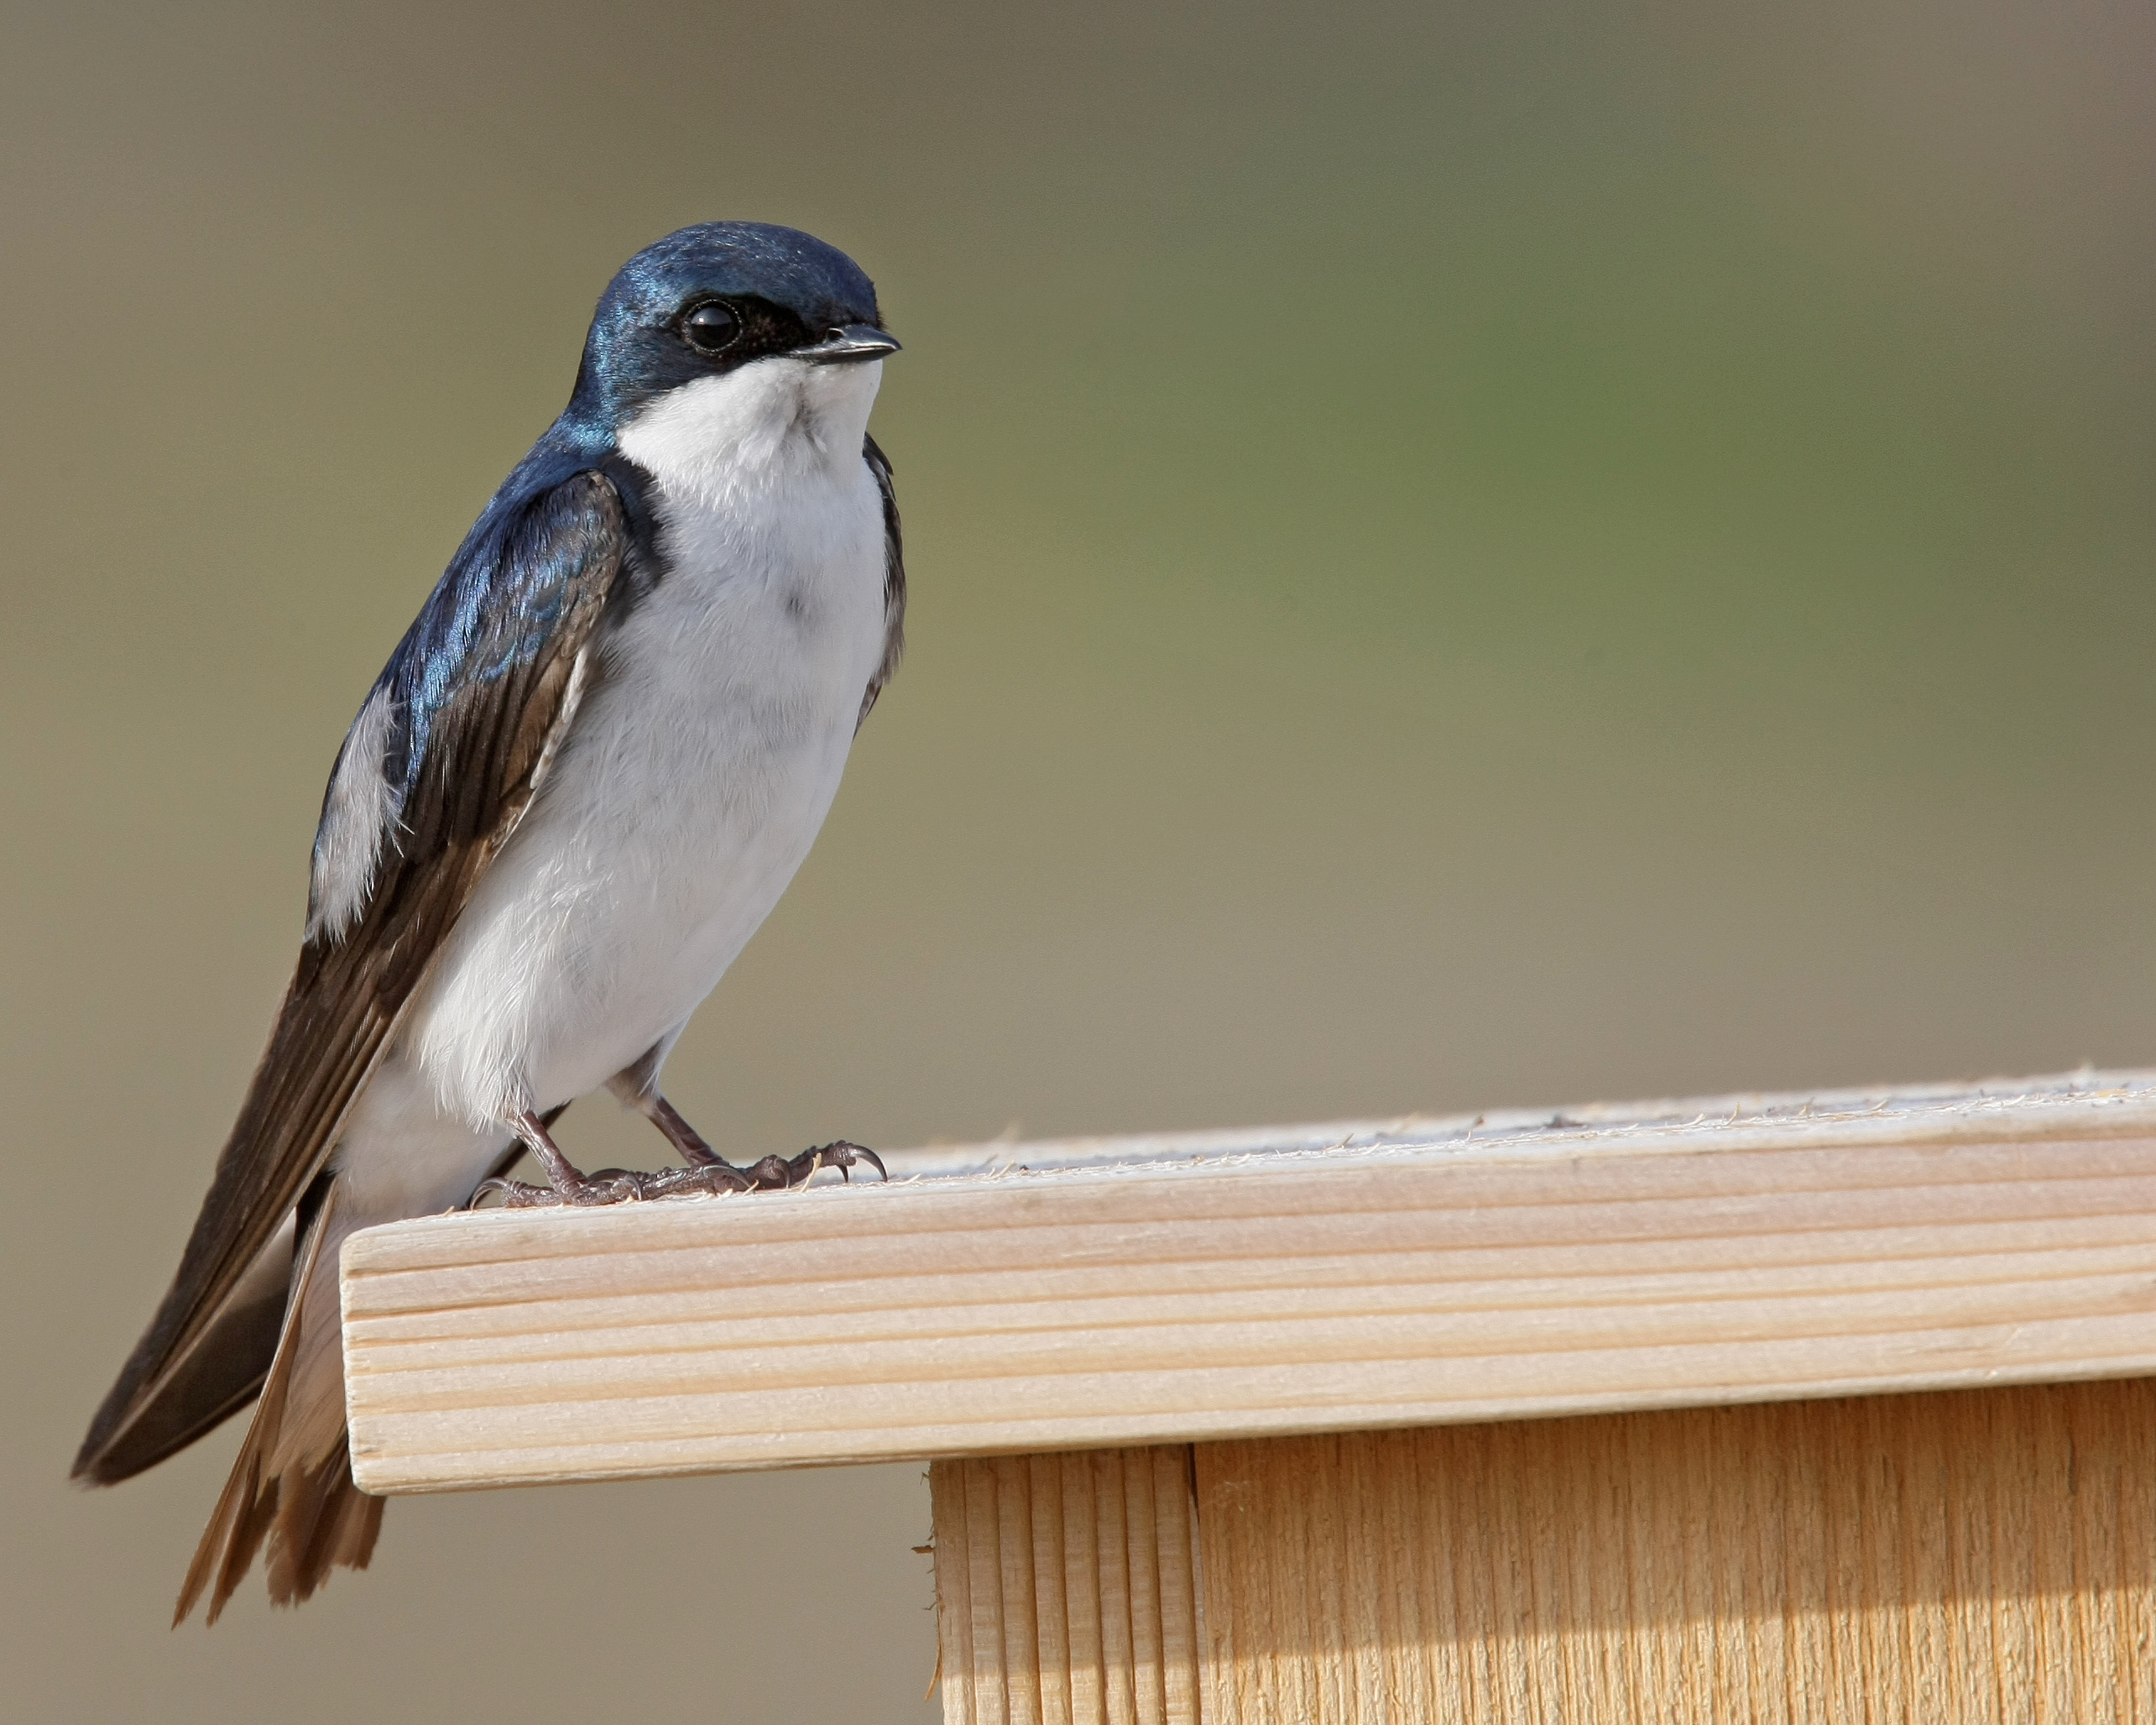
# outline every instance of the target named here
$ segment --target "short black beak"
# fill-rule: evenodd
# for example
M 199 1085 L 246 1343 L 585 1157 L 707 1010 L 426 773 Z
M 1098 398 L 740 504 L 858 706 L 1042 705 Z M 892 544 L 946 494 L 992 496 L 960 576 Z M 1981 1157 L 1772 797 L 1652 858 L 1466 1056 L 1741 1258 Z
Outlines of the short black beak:
M 822 342 L 795 351 L 793 357 L 813 363 L 853 363 L 880 359 L 900 350 L 901 345 L 888 333 L 870 324 L 855 324 L 828 331 Z

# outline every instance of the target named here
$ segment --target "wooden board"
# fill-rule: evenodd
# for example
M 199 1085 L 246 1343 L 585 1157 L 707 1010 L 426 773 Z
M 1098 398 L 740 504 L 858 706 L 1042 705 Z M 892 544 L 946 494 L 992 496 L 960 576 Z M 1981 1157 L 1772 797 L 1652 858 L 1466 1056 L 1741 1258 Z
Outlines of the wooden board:
M 1820 1725 L 2119 1725 L 2156 1717 L 2156 1383 L 2143 1380 L 1223 1443 L 935 1466 L 937 1571 L 994 1591 L 999 1633 L 973 1636 L 946 1586 L 941 1622 L 945 1720 L 963 1725 L 1424 1725 L 1424 1722 Z M 1118 1545 L 1144 1552 L 1155 1597 L 1197 1593 L 1198 1654 L 1184 1690 L 1172 1696 L 1115 1649 L 1096 1661 L 1110 1687 L 1090 1684 L 1060 1623 L 1096 1596 L 1039 1529 L 1062 1525 L 1071 1469 L 1158 1482 L 1114 1519 Z M 1133 1606 L 1134 1622 L 1178 1619 Z
M 2139 1073 L 1868 1095 L 1746 1100 L 1071 1145 L 1004 1146 L 899 1158 L 892 1183 L 575 1212 L 493 1212 L 420 1220 L 359 1233 L 344 1248 L 345 1347 L 356 1478 L 369 1492 L 397 1492 L 886 1458 L 1042 1451 L 2156 1372 L 2156 1077 Z
M 1199 1661 L 1194 1506 L 1188 1447 L 1064 1453 L 936 1466 L 933 1489 L 941 1681 L 946 1725 L 1163 1725 L 1198 1717 Z

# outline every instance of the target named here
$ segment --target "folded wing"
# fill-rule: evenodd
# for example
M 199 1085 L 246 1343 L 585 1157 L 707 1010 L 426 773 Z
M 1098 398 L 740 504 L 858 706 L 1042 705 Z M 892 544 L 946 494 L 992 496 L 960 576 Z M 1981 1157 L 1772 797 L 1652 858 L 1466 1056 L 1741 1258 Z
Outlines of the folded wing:
M 317 836 L 307 936 L 276 1022 L 169 1292 L 96 1417 L 74 1466 L 76 1477 L 100 1484 L 124 1479 L 183 1446 L 250 1398 L 270 1367 L 290 1265 L 263 1262 L 330 1157 L 347 1111 L 387 1049 L 403 1012 L 472 891 L 537 792 L 596 670 L 599 628 L 634 557 L 624 491 L 604 472 L 586 469 L 518 497 L 507 487 L 475 528 L 371 692 L 334 771 Z

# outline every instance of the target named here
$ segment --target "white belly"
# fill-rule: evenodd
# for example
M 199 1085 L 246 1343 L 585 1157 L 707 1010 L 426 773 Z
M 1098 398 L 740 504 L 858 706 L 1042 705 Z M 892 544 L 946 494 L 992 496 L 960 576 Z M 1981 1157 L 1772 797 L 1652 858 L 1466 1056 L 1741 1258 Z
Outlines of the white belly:
M 623 449 L 653 473 L 667 572 L 610 638 L 601 672 L 536 802 L 461 917 L 378 1081 L 384 1091 L 423 1092 L 448 1116 L 483 1129 L 525 1108 L 543 1111 L 583 1095 L 678 1032 L 773 907 L 805 857 L 837 791 L 867 685 L 884 652 L 885 542 L 880 494 L 860 452 L 876 367 L 818 369 L 769 360 L 718 380 L 721 392 Z

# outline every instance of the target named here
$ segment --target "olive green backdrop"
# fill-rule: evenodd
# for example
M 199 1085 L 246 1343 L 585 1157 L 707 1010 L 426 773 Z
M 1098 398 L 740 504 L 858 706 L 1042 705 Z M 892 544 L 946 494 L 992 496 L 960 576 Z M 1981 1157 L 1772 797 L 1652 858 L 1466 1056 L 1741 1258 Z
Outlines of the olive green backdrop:
M 2156 179 L 2149 8 L 1888 2 L 1798 7 L 898 6 L 9 8 L 0 27 L 0 572 L 3 572 L 0 1319 L 0 1712 L 21 1720 L 921 1720 L 934 1654 L 917 1467 L 399 1502 L 373 1569 L 288 1616 L 248 1592 L 214 1633 L 164 1623 L 236 1434 L 109 1493 L 64 1485 L 73 1444 L 170 1270 L 291 958 L 320 784 L 364 687 L 489 490 L 565 398 L 589 306 L 622 259 L 674 225 L 724 214 L 806 226 L 863 261 L 903 339 L 875 422 L 896 463 L 913 576 L 912 649 L 797 886 L 680 1047 L 670 1087 L 707 1133 L 734 1149 L 1208 1125 L 2156 1061 Z M 604 1101 L 569 1117 L 572 1148 L 652 1157 Z

